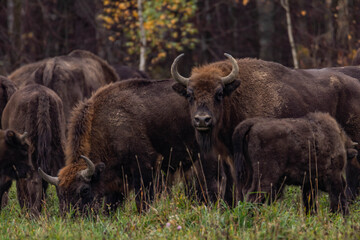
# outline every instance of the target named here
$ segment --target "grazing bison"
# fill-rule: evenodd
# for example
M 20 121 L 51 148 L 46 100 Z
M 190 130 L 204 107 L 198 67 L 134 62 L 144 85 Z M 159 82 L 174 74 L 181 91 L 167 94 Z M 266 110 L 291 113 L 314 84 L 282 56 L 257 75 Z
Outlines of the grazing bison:
M 149 79 L 149 76 L 144 72 L 134 68 L 127 66 L 116 64 L 118 65 L 113 65 L 114 68 L 119 77 L 120 80 L 133 79 L 133 78 L 140 79 Z
M 31 169 L 31 165 L 28 159 L 28 154 L 29 144 L 26 139 L 27 133 L 21 135 L 15 131 L 11 130 L 0 130 L 0 167 L 1 177 L 6 176 L 11 179 L 16 179 L 25 178 L 27 174 Z
M 25 206 L 37 214 L 41 211 L 41 202 L 44 198 L 48 183 L 44 181 L 35 170 L 40 167 L 52 174 L 57 174 L 58 170 L 64 166 L 64 154 L 63 147 L 65 140 L 65 120 L 63 110 L 62 102 L 55 92 L 41 85 L 35 84 L 30 84 L 20 89 L 13 94 L 5 108 L 3 113 L 2 122 L 3 127 L 14 129 L 18 131 L 25 131 L 29 134 L 28 139 L 31 144 L 29 157 L 32 164 L 35 168 L 31 174 L 31 177 L 25 180 L 17 180 L 17 187 L 18 199 L 21 207 Z M 0 185 L 8 185 L 8 183 L 4 182 Z
M 240 190 L 247 200 L 253 202 L 265 200 L 265 196 L 275 199 L 280 195 L 285 185 L 291 184 L 301 186 L 303 193 L 303 202 L 308 213 L 319 189 L 329 193 L 332 212 L 340 209 L 347 214 L 346 183 L 344 178 L 347 161 L 347 156 L 350 160 L 357 155 L 357 151 L 353 148 L 355 145 L 333 118 L 328 113 L 310 113 L 302 118 L 287 118 L 283 119 L 263 118 L 249 118 L 239 124 L 235 129 L 232 137 L 234 153 L 234 158 Z
M 64 111 L 66 119 L 68 120 L 72 109 L 78 101 L 87 98 L 89 98 L 93 91 L 106 84 L 117 81 L 119 79 L 114 69 L 104 60 L 88 51 L 80 50 L 76 50 L 66 55 L 47 59 L 37 62 L 28 64 L 21 67 L 9 75 L 9 79 L 11 80 L 20 88 L 29 84 L 35 83 L 43 85 L 51 89 L 57 93 L 63 102 Z
M 194 130 L 190 123 L 190 118 L 185 100 L 176 94 L 171 87 L 175 82 L 171 80 L 127 80 L 108 85 L 98 90 L 91 98 L 77 106 L 74 110 L 69 124 L 65 152 L 66 164 L 55 178 L 38 170 L 45 180 L 57 186 L 61 196 L 66 203 L 66 211 L 70 205 L 82 211 L 96 202 L 100 198 L 105 197 L 107 203 L 113 210 L 122 202 L 128 190 L 135 190 L 138 210 L 142 211 L 144 200 L 151 200 L 154 193 L 154 188 L 163 185 L 154 181 L 159 171 L 173 173 L 181 165 L 185 171 L 191 167 L 192 162 L 189 158 L 189 153 L 194 162 L 197 157 L 197 146 L 194 136 Z M 163 161 L 159 161 L 159 156 L 163 156 Z
M 2 113 L 8 101 L 12 95 L 16 90 L 14 83 L 5 77 L 4 76 L 0 76 L 0 123 L 1 121 L 1 119 Z M 2 128 L 1 125 L 1 123 L 0 124 L 0 128 Z
M 173 85 L 174 90 L 188 100 L 192 124 L 196 130 L 196 137 L 202 151 L 205 152 L 216 149 L 217 152 L 224 152 L 230 156 L 234 153 L 231 140 L 232 134 L 237 124 L 248 118 L 255 117 L 294 118 L 303 116 L 310 112 L 320 111 L 327 112 L 337 120 L 352 139 L 356 142 L 360 142 L 360 85 L 358 80 L 342 73 L 331 69 L 309 70 L 291 69 L 277 63 L 248 58 L 236 60 L 227 54 L 229 60 L 217 62 L 193 69 L 191 76 L 187 78 L 180 75 L 176 69 L 182 54 L 174 60 L 171 70 L 172 76 L 179 82 Z M 347 182 L 350 190 L 354 196 L 358 194 L 360 170 L 352 165 L 347 165 Z M 214 165 L 209 160 L 206 164 Z
M 26 138 L 27 133 L 20 135 L 16 131 L 10 130 L 0 130 L 0 195 L 0 209 L 7 204 L 7 192 L 11 185 L 11 179 L 18 179 L 27 177 L 27 175 L 32 169 L 28 154 L 29 147 L 29 143 Z M 5 193 L 6 197 L 3 197 Z

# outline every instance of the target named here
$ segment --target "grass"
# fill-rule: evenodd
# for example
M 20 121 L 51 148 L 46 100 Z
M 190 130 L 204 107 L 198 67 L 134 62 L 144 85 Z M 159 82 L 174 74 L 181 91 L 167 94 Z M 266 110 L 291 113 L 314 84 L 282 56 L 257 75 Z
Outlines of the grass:
M 302 209 L 300 189 L 296 187 L 287 187 L 283 199 L 270 205 L 258 205 L 247 203 L 240 203 L 236 208 L 230 209 L 221 202 L 210 207 L 200 204 L 185 196 L 181 183 L 173 187 L 171 193 L 162 194 L 151 206 L 148 212 L 141 214 L 137 212 L 133 196 L 127 200 L 124 206 L 108 216 L 102 214 L 85 218 L 59 217 L 55 188 L 51 186 L 48 199 L 42 214 L 39 218 L 32 218 L 19 208 L 16 198 L 16 191 L 13 185 L 9 194 L 9 203 L 0 214 L 0 239 L 149 239 L 360 239 L 360 201 L 355 202 L 350 209 L 350 215 L 345 218 L 340 214 L 333 214 L 329 212 L 328 194 L 320 194 L 319 199 L 319 211 L 317 215 L 306 215 Z

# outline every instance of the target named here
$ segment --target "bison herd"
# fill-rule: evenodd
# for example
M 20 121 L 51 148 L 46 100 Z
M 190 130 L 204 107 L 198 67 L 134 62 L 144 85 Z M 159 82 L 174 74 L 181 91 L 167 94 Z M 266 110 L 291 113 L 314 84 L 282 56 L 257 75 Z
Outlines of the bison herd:
M 16 180 L 17 194 L 20 205 L 35 215 L 40 214 L 48 183 L 55 185 L 62 214 L 74 209 L 79 213 L 85 213 L 90 209 L 98 209 L 101 204 L 108 211 L 113 211 L 122 204 L 130 191 L 134 191 L 138 211 L 144 211 L 155 197 L 176 173 L 180 172 L 185 183 L 198 198 L 206 203 L 221 199 L 231 206 L 235 206 L 239 201 L 270 202 L 280 197 L 285 185 L 301 185 L 304 207 L 307 212 L 316 211 L 315 199 L 319 190 L 329 192 L 331 210 L 349 214 L 348 205 L 359 195 L 360 167 L 357 150 L 360 139 L 360 66 L 317 69 L 291 69 L 277 63 L 248 58 L 234 59 L 230 54 L 225 54 L 228 59 L 194 68 L 188 78 L 183 76 L 177 71 L 182 55 L 176 57 L 170 69 L 173 79 L 161 80 L 149 79 L 147 75 L 137 70 L 121 66 L 112 67 L 103 59 L 87 51 L 76 50 L 65 56 L 59 56 L 22 66 L 7 77 L 0 77 L 0 104 L 1 124 L 0 137 L 0 198 L 4 202 L 12 181 Z

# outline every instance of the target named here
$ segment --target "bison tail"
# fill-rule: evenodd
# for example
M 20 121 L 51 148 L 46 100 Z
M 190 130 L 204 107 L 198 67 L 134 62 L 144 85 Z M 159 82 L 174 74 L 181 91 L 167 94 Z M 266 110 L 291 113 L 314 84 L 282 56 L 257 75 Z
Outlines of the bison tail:
M 39 96 L 37 105 L 36 118 L 36 126 L 34 131 L 38 132 L 36 134 L 36 138 L 31 141 L 36 144 L 36 148 L 33 155 L 36 159 L 37 167 L 41 167 L 43 171 L 44 171 L 52 175 L 57 175 L 58 170 L 64 166 L 64 157 L 63 140 L 65 137 L 65 127 L 60 124 L 64 124 L 65 120 L 63 112 L 63 106 L 61 102 L 57 100 L 46 94 Z
M 232 139 L 233 143 L 234 155 L 234 161 L 236 173 L 237 180 L 239 185 L 240 190 L 239 188 L 240 194 L 246 186 L 247 189 L 251 184 L 253 172 L 251 161 L 248 151 L 249 134 L 251 129 L 255 122 L 247 120 L 239 124 L 235 130 Z
M 50 168 L 46 162 L 51 161 L 50 157 L 51 149 L 51 141 L 52 137 L 50 117 L 49 115 L 50 103 L 48 96 L 39 96 L 37 100 L 38 101 L 35 106 L 34 103 L 35 102 L 31 103 L 33 107 L 37 107 L 35 111 L 30 111 L 37 116 L 33 118 L 34 122 L 29 124 L 32 126 L 27 126 L 26 129 L 31 129 L 32 134 L 30 135 L 31 141 L 34 147 L 32 155 L 32 161 L 37 165 L 33 167 L 40 167 L 46 172 L 50 172 Z

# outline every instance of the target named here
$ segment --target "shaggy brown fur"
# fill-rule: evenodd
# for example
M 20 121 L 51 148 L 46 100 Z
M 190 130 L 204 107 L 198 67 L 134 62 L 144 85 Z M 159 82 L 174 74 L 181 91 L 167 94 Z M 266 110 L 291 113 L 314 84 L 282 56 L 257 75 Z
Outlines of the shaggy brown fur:
M 1 121 L 1 119 L 2 113 L 8 101 L 12 95 L 16 90 L 15 84 L 4 76 L 0 76 L 0 123 Z M 2 128 L 1 125 L 1 123 L 0 124 L 0 128 Z
M 55 92 L 41 85 L 35 84 L 30 84 L 17 91 L 13 94 L 4 110 L 2 121 L 3 127 L 14 129 L 21 132 L 25 131 L 28 132 L 30 142 L 32 146 L 30 150 L 31 160 L 32 164 L 36 170 L 39 167 L 52 174 L 57 174 L 60 168 L 64 166 L 64 153 L 63 149 L 65 140 L 65 118 L 64 116 L 62 102 Z M 47 182 L 43 181 L 36 171 L 33 171 L 30 179 L 17 181 L 18 198 L 21 207 L 25 206 L 32 209 L 35 213 L 41 211 L 41 200 L 43 200 L 47 187 Z
M 43 85 L 55 91 L 63 101 L 65 115 L 67 120 L 69 119 L 71 110 L 79 100 L 89 98 L 93 91 L 106 84 L 117 81 L 119 79 L 114 69 L 104 60 L 88 51 L 80 50 L 76 50 L 65 56 L 60 56 L 47 59 L 26 65 L 16 70 L 8 76 L 19 88 L 21 88 L 31 83 L 35 83 Z
M 202 150 L 214 149 L 222 145 L 222 149 L 226 151 L 224 154 L 232 155 L 233 151 L 231 136 L 236 125 L 247 118 L 256 117 L 271 117 L 278 118 L 303 116 L 310 112 L 318 111 L 327 112 L 339 122 L 354 141 L 360 142 L 360 85 L 358 80 L 332 69 L 326 69 L 294 70 L 273 62 L 246 58 L 237 60 L 239 68 L 238 77 L 231 83 L 224 86 L 219 77 L 228 75 L 232 68 L 230 61 L 220 61 L 197 68 L 194 68 L 187 87 L 177 82 L 173 87 L 179 94 L 186 96 L 190 104 L 190 114 L 193 122 L 196 113 L 203 112 L 212 117 L 212 126 L 207 132 L 201 131 L 196 131 L 196 136 L 199 143 L 203 142 L 211 143 L 211 146 L 202 146 Z M 350 179 L 360 175 L 360 169 L 349 169 L 347 176 L 349 187 L 354 194 L 358 194 L 359 181 Z M 212 140 L 203 140 L 208 137 Z
M 68 206 L 79 207 L 80 209 L 94 203 L 96 199 L 106 196 L 107 204 L 114 208 L 123 201 L 124 197 L 129 190 L 135 190 L 139 211 L 144 207 L 143 202 L 144 198 L 151 200 L 153 196 L 155 176 L 160 173 L 156 171 L 160 167 L 161 171 L 172 173 L 179 168 L 180 163 L 185 170 L 189 169 L 192 163 L 189 159 L 188 148 L 195 162 L 197 158 L 197 146 L 194 136 L 194 131 L 190 123 L 185 100 L 172 91 L 171 87 L 174 81 L 168 80 L 129 80 L 107 85 L 100 89 L 88 100 L 78 105 L 73 112 L 68 130 L 68 136 L 65 153 L 66 157 L 66 166 L 59 171 L 59 189 Z M 94 162 L 96 170 L 91 179 L 86 179 L 80 175 L 80 171 L 86 169 L 86 165 L 80 155 L 86 155 Z M 164 160 L 159 162 L 159 155 L 163 156 Z M 144 188 L 149 192 L 143 196 Z M 213 172 L 215 179 L 217 172 Z
M 355 157 L 357 153 L 351 140 L 332 117 L 326 113 L 310 113 L 302 118 L 287 118 L 283 119 L 261 118 L 249 118 L 242 122 L 235 128 L 233 136 L 234 157 L 240 189 L 246 200 L 251 201 L 264 201 L 267 194 L 273 201 L 280 195 L 286 185 L 291 184 L 301 186 L 303 191 L 303 200 L 308 213 L 319 189 L 329 193 L 332 211 L 337 211 L 341 209 L 345 215 L 348 211 L 345 190 L 346 182 L 344 178 L 347 161 L 347 153 L 350 160 Z

